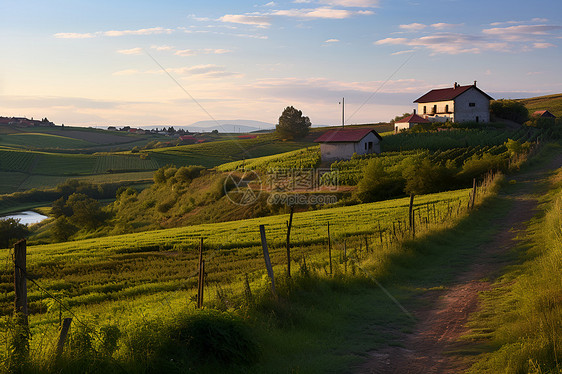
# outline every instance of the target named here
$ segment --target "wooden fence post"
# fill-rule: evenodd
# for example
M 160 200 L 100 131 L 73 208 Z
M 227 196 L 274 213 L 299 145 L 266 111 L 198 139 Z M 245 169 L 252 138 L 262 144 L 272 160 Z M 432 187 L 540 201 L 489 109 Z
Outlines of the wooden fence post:
M 268 250 L 265 230 L 265 226 L 264 225 L 260 225 L 259 227 L 260 231 L 262 247 L 265 263 L 268 274 L 271 280 L 272 288 L 272 292 L 275 298 L 276 296 L 277 298 L 275 287 L 274 275 L 269 255 Z
M 21 315 L 21 322 L 28 326 L 27 286 L 26 273 L 26 240 L 22 239 L 15 244 L 14 249 L 14 278 L 15 300 L 15 313 Z
M 411 229 L 412 225 L 413 216 L 413 212 L 414 196 L 416 196 L 412 193 L 410 194 L 409 211 L 409 225 Z
M 62 354 L 67 335 L 69 331 L 72 320 L 72 318 L 65 318 L 61 327 L 57 344 L 56 353 L 55 359 L 58 360 Z
M 204 271 L 203 248 L 203 238 L 200 238 L 200 242 L 198 262 L 198 269 L 199 273 L 198 280 L 197 306 L 197 308 L 202 308 L 203 306 L 204 279 Z
M 476 178 L 473 178 L 473 188 L 471 198 L 471 204 L 470 209 L 473 209 L 476 197 L 476 186 L 477 186 L 476 182 Z
M 290 243 L 290 236 L 292 224 L 294 210 L 294 206 L 291 206 L 290 211 L 290 215 L 289 220 L 287 223 L 287 233 L 286 240 L 287 262 L 287 277 L 291 279 L 291 264 Z
M 14 309 L 14 315 L 17 333 L 15 334 L 11 344 L 13 347 L 13 353 L 14 361 L 10 364 L 9 372 L 20 372 L 29 355 L 29 341 L 30 335 L 28 323 L 27 289 L 26 270 L 26 240 L 22 239 L 14 245 L 14 288 L 15 292 Z
M 409 227 L 411 231 L 412 235 L 412 238 L 415 238 L 414 219 L 413 210 L 414 196 L 416 196 L 412 193 L 410 194 L 409 213 Z
M 329 272 L 331 276 L 332 274 L 332 262 L 331 245 L 330 228 L 330 224 L 328 221 L 327 231 L 328 229 L 328 240 L 329 258 Z
M 343 249 L 343 253 L 344 269 L 344 273 L 347 273 L 347 254 L 346 241 L 344 238 Z

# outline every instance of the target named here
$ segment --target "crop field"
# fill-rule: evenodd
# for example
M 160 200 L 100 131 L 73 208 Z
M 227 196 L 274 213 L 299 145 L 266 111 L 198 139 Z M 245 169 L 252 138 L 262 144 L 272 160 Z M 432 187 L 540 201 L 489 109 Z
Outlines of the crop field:
M 293 168 L 295 169 L 310 168 L 316 167 L 320 162 L 320 148 L 318 145 L 303 149 L 267 156 L 254 158 L 246 160 L 232 162 L 221 165 L 217 167 L 217 170 L 222 171 L 230 171 L 242 169 L 247 170 L 254 170 L 264 172 L 270 169 L 278 169 Z
M 110 172 L 121 171 L 152 170 L 158 169 L 158 164 L 155 160 L 145 159 L 141 159 L 138 155 L 112 154 L 95 155 L 95 164 L 93 169 L 93 173 L 98 174 Z
M 58 135 L 42 133 L 22 132 L 6 135 L 0 137 L 0 145 L 13 146 L 28 149 L 53 149 L 57 148 L 66 149 L 74 149 L 88 147 L 95 144 L 81 139 L 77 139 Z
M 28 270 L 48 291 L 61 296 L 66 304 L 78 312 L 84 312 L 93 308 L 107 317 L 115 310 L 128 304 L 152 300 L 189 303 L 189 297 L 194 294 L 197 250 L 200 238 L 204 237 L 208 284 L 213 287 L 227 287 L 238 282 L 246 274 L 250 274 L 253 281 L 259 282 L 264 274 L 258 225 L 265 224 L 272 262 L 280 272 L 285 259 L 286 215 L 276 216 L 212 224 L 204 224 L 179 228 L 29 247 L 27 261 Z M 295 260 L 308 256 L 311 266 L 326 267 L 327 226 L 329 222 L 335 256 L 341 256 L 341 242 L 347 241 L 349 250 L 363 246 L 367 240 L 372 249 L 404 235 L 408 212 L 409 198 L 345 207 L 295 213 L 291 238 Z M 416 217 L 419 225 L 449 220 L 465 210 L 468 199 L 468 190 L 453 191 L 416 197 Z M 9 250 L 1 250 L 0 257 L 4 259 L 0 279 L 0 310 L 3 315 L 11 311 L 13 297 Z M 48 313 L 48 298 L 41 290 L 29 284 L 29 297 L 33 323 L 44 318 L 52 320 L 57 316 Z
M 0 194 L 12 193 L 17 190 L 27 177 L 27 174 L 15 172 L 8 172 L 0 171 Z
M 161 167 L 167 164 L 175 164 L 176 166 L 199 165 L 206 167 L 214 167 L 219 165 L 237 160 L 248 159 L 255 157 L 266 156 L 302 148 L 312 145 L 312 143 L 302 142 L 276 142 L 269 137 L 266 136 L 253 139 L 237 139 L 227 140 L 191 145 L 179 146 L 148 151 L 149 157 L 156 160 Z
M 32 167 L 34 161 L 38 153 L 23 151 L 21 151 L 3 147 L 0 147 L 0 171 L 9 171 L 28 172 Z
M 540 133 L 534 129 L 527 127 L 523 127 L 517 131 L 489 129 L 490 130 L 458 130 L 444 131 L 436 133 L 402 133 L 385 137 L 381 144 L 382 152 L 424 149 L 434 151 L 455 148 L 481 146 L 488 146 L 501 145 L 509 139 L 523 141 L 534 141 Z

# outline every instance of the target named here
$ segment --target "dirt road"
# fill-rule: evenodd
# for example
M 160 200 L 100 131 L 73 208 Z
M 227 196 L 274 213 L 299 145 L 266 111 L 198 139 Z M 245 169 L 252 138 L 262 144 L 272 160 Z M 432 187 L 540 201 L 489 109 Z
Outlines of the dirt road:
M 442 291 L 432 291 L 426 295 L 428 307 L 414 312 L 414 316 L 419 321 L 412 334 L 404 335 L 401 342 L 403 347 L 390 346 L 370 353 L 369 358 L 356 372 L 360 373 L 453 373 L 462 372 L 470 366 L 470 356 L 455 355 L 453 352 L 465 349 L 468 343 L 458 340 L 470 330 L 466 327 L 470 315 L 479 308 L 479 292 L 491 289 L 491 283 L 482 279 L 493 280 L 507 263 L 498 260 L 517 243 L 517 235 L 526 228 L 526 223 L 536 214 L 538 206 L 537 186 L 548 177 L 549 172 L 562 166 L 562 155 L 559 155 L 546 165 L 538 170 L 529 171 L 509 178 L 515 180 L 517 188 L 509 193 L 501 193 L 502 198 L 514 200 L 509 212 L 495 223 L 498 232 L 492 241 L 478 248 L 478 262 L 473 264 L 464 272 L 460 274 L 451 287 Z

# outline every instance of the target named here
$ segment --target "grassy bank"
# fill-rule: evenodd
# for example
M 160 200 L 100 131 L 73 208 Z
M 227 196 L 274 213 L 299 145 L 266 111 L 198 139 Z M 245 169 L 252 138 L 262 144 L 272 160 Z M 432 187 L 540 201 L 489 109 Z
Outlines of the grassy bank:
M 562 268 L 562 168 L 554 174 L 543 188 L 540 211 L 530 223 L 514 254 L 519 257 L 516 264 L 508 268 L 490 292 L 484 293 L 482 300 L 484 309 L 473 318 L 471 324 L 473 333 L 469 338 L 481 343 L 481 349 L 485 351 L 471 369 L 471 373 L 558 373 L 562 371 L 562 278 L 559 273 Z

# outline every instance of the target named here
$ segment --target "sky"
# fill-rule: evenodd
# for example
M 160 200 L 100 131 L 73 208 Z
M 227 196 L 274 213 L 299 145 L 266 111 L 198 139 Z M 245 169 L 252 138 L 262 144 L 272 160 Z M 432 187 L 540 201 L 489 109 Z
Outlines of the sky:
M 314 126 L 340 124 L 342 120 L 342 98 L 345 98 L 344 117 L 346 124 L 386 121 L 414 108 L 413 100 L 433 89 L 473 83 L 496 99 L 529 97 L 562 92 L 562 20 L 562 1 L 446 0 L 393 0 L 195 1 L 163 1 L 0 0 L 0 116 L 45 117 L 57 124 L 85 126 L 108 126 L 189 125 L 197 121 L 245 119 L 276 123 L 284 108 L 292 105 L 308 116 Z

